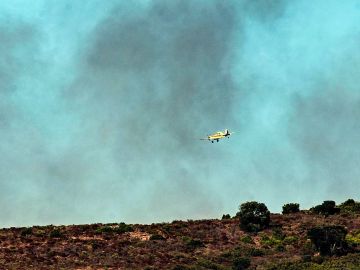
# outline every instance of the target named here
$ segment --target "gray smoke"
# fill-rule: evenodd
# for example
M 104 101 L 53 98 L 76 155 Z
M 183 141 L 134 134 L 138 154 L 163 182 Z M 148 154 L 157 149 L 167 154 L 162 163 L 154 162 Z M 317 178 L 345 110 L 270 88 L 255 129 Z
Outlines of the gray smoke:
M 331 1 L 317 2 L 310 8 L 306 1 L 133 1 L 122 1 L 103 4 L 95 0 L 83 5 L 67 2 L 58 5 L 39 0 L 35 8 L 40 8 L 39 17 L 27 14 L 23 19 L 2 19 L 0 30 L 0 149 L 3 154 L 0 165 L 0 216 L 3 226 L 53 223 L 128 222 L 153 222 L 177 219 L 218 217 L 225 212 L 235 213 L 238 204 L 247 200 L 264 201 L 272 211 L 279 211 L 283 203 L 294 201 L 306 208 L 325 199 L 342 200 L 358 196 L 359 182 L 358 120 L 359 116 L 359 28 L 356 22 L 356 1 L 343 4 Z M 198 140 L 207 133 L 229 127 L 237 132 L 229 141 L 212 144 Z

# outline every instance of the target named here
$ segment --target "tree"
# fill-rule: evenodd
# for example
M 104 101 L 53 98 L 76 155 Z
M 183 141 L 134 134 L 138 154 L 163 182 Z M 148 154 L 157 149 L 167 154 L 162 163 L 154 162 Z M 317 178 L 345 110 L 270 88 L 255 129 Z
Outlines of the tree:
M 347 235 L 347 230 L 342 226 L 332 225 L 330 226 L 325 226 L 315 227 L 308 230 L 307 234 L 310 239 L 322 256 L 327 255 L 331 256 L 334 255 L 342 255 L 346 253 L 347 249 L 347 245 L 345 241 L 346 233 Z
M 240 221 L 240 228 L 246 231 L 251 232 L 257 232 L 264 229 L 264 228 L 269 227 L 268 226 L 270 222 L 270 213 L 268 209 L 264 203 L 259 203 L 255 201 L 250 201 L 252 202 L 246 202 L 240 205 L 240 211 L 238 214 Z
M 299 206 L 299 204 L 297 203 L 290 203 L 283 205 L 282 209 L 282 214 L 285 214 L 296 213 L 300 211 Z
M 229 219 L 231 218 L 230 214 L 223 214 L 222 219 L 222 220 Z

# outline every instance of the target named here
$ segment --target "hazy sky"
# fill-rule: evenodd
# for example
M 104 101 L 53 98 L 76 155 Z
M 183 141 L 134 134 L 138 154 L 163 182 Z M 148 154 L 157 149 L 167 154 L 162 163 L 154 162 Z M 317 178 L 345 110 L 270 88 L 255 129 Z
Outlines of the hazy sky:
M 240 203 L 250 200 L 264 202 L 272 212 L 279 212 L 285 202 L 298 202 L 303 209 L 330 199 L 341 202 L 348 198 L 360 200 L 360 1 L 352 1 L 270 1 L 176 0 L 142 1 L 2 0 L 0 8 L 0 227 L 14 226 L 108 222 L 147 223 L 187 219 L 217 218 L 226 213 L 235 214 Z M 213 144 L 197 139 L 225 127 L 237 132 L 231 138 Z

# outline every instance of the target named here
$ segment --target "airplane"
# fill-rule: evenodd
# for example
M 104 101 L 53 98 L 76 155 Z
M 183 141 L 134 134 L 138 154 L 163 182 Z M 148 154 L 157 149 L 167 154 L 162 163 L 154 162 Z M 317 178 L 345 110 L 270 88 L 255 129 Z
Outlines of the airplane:
M 221 139 L 228 137 L 228 139 L 230 135 L 236 132 L 231 132 L 227 129 L 223 130 L 225 131 L 219 131 L 207 136 L 207 138 L 202 138 L 199 140 L 208 140 L 212 142 L 213 143 L 214 143 L 215 139 L 218 143 L 220 138 Z

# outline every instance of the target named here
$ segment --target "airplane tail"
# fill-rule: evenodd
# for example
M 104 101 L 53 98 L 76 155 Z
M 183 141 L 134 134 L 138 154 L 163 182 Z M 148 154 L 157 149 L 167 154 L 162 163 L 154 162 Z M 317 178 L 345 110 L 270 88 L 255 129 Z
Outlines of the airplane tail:
M 227 136 L 231 134 L 228 129 L 225 129 L 225 136 Z

